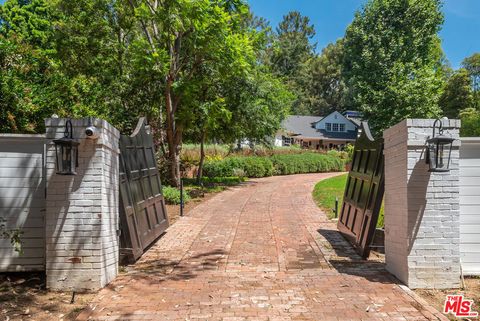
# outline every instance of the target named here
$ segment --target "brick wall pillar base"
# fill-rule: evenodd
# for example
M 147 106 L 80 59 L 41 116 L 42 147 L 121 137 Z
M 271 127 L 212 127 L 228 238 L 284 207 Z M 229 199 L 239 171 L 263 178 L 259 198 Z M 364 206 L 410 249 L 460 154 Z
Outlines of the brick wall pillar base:
M 80 141 L 79 150 L 79 164 L 76 176 L 63 176 L 55 174 L 55 149 L 52 139 L 63 137 L 66 119 L 46 119 L 47 148 L 46 155 L 47 198 L 46 215 L 46 265 L 47 285 L 49 289 L 84 291 L 100 289 L 117 276 L 119 245 L 117 233 L 119 221 L 118 199 L 119 163 L 119 151 L 118 146 L 119 132 L 104 120 L 94 119 L 93 123 L 99 131 L 99 139 L 87 139 L 84 132 L 89 123 L 87 119 L 72 119 L 74 138 Z
M 385 252 L 387 270 L 411 288 L 459 288 L 460 278 L 460 260 L 459 239 L 460 235 L 459 190 L 459 141 L 455 141 L 451 156 L 450 172 L 428 172 L 429 168 L 425 161 L 426 140 L 431 137 L 434 120 L 408 119 L 384 131 L 385 147 Z M 460 120 L 443 120 L 444 135 L 459 139 Z

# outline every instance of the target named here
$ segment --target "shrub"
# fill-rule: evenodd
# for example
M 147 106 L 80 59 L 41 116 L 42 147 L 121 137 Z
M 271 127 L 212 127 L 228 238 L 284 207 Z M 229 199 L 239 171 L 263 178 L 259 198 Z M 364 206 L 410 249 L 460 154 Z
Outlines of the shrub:
M 237 169 L 234 169 L 233 173 L 235 177 L 239 177 L 240 179 L 244 179 L 246 176 L 246 174 L 244 170 L 239 168 L 235 168 Z
M 345 152 L 347 153 L 348 157 L 346 162 L 348 163 L 352 162 L 353 158 L 354 149 L 354 145 L 352 144 L 347 144 L 345 148 Z
M 329 155 L 324 155 L 316 153 L 304 153 L 306 154 L 284 155 L 276 155 L 271 157 L 274 167 L 275 175 L 284 175 L 302 173 L 329 172 L 330 171 L 341 171 L 344 167 L 344 162 L 341 158 Z
M 328 151 L 326 154 L 331 156 L 340 158 L 344 160 L 348 159 L 349 155 L 347 151 L 342 151 L 334 150 L 335 149 Z
M 206 176 L 202 177 L 202 183 L 207 185 L 208 184 L 214 184 L 230 186 L 236 185 L 238 184 L 246 181 L 246 177 L 240 177 L 236 176 L 232 177 L 204 177 Z M 183 178 L 184 184 L 187 185 L 197 185 L 197 181 L 196 178 Z
M 274 146 L 256 145 L 253 150 L 249 147 L 244 147 L 239 150 L 235 149 L 233 153 L 234 156 L 263 156 L 261 157 L 271 156 L 279 154 L 299 154 L 309 152 L 316 152 L 316 151 L 303 149 L 296 145 L 290 146 Z M 325 153 L 322 151 L 318 151 L 320 153 Z
M 249 157 L 230 157 L 220 161 L 208 161 L 205 163 L 203 172 L 206 177 L 226 177 L 237 176 L 240 171 L 243 171 L 244 175 L 248 177 L 264 177 L 273 175 L 273 165 L 270 159 L 266 157 L 260 157 L 253 156 Z
M 237 176 L 242 171 L 248 177 L 262 177 L 274 175 L 284 175 L 302 173 L 309 173 L 333 171 L 341 171 L 344 166 L 344 161 L 339 157 L 316 153 L 305 153 L 301 154 L 290 154 L 276 155 L 269 157 L 259 157 L 255 156 L 247 157 L 229 157 L 219 161 L 206 161 L 204 169 L 204 175 L 208 177 L 220 177 Z
M 181 191 L 176 188 L 169 186 L 163 186 L 162 191 L 165 201 L 168 204 L 180 204 L 180 192 Z M 189 194 L 185 191 L 184 192 L 184 203 L 185 203 L 191 200 L 191 198 Z
M 180 153 L 181 165 L 182 171 L 188 171 L 198 165 L 200 161 L 200 145 L 196 144 L 184 144 L 182 146 L 181 155 Z M 228 155 L 229 151 L 228 146 L 225 145 L 207 144 L 205 146 L 205 160 L 220 160 L 224 158 Z

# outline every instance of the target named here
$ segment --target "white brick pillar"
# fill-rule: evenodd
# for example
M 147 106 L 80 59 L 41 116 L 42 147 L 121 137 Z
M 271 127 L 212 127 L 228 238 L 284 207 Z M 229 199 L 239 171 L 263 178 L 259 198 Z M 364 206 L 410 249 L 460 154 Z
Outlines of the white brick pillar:
M 385 253 L 387 270 L 411 288 L 455 288 L 460 286 L 460 260 L 459 239 L 460 235 L 459 190 L 459 140 L 454 142 L 449 172 L 428 172 L 429 167 L 425 161 L 426 141 L 432 134 L 434 120 L 426 119 L 407 119 L 388 129 L 384 133 L 385 146 L 384 150 L 385 160 Z M 444 135 L 459 139 L 460 120 L 442 120 Z
M 47 149 L 46 156 L 47 185 L 46 196 L 47 201 L 46 212 L 46 265 L 47 287 L 51 289 L 85 291 L 98 289 L 106 285 L 117 275 L 118 267 L 119 242 L 117 234 L 119 222 L 119 150 L 118 145 L 119 131 L 102 119 L 93 119 L 93 124 L 98 129 L 99 135 L 98 139 L 86 139 L 85 130 L 89 123 L 87 119 L 72 119 L 73 137 L 79 141 L 79 163 L 76 176 L 64 176 L 55 174 L 55 148 L 52 140 L 63 137 L 66 119 L 52 118 L 46 120 Z

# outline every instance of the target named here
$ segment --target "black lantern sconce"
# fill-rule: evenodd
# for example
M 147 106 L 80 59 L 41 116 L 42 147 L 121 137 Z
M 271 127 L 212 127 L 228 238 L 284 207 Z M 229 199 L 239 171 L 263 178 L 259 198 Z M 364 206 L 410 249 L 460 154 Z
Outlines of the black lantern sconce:
M 455 139 L 447 136 L 443 135 L 442 123 L 440 119 L 436 119 L 434 123 L 433 130 L 433 137 L 427 140 L 427 154 L 426 161 L 429 166 L 429 172 L 446 172 L 450 171 L 449 167 L 451 155 L 452 146 Z M 438 132 L 437 137 L 435 134 L 436 128 Z M 437 123 L 439 124 L 437 129 Z
M 64 138 L 53 140 L 55 145 L 57 174 L 62 175 L 76 175 L 76 167 L 78 167 L 78 148 L 79 142 L 73 139 L 73 129 L 71 120 L 67 120 L 65 126 Z

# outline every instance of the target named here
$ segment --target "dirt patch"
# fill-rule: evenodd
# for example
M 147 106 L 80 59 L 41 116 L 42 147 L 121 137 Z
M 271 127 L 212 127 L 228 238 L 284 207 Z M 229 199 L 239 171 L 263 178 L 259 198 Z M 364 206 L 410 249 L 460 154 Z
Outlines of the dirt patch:
M 9 273 L 0 275 L 0 321 L 15 320 L 34 320 L 38 321 L 63 320 L 74 320 L 80 312 L 94 297 L 96 293 L 76 293 L 72 304 L 72 292 L 63 292 L 47 291 L 45 288 L 45 275 L 41 273 Z
M 474 300 L 473 310 L 479 312 L 480 312 L 480 278 L 466 278 L 465 283 L 466 287 L 462 291 L 461 289 L 441 290 L 434 290 L 418 289 L 413 291 L 420 296 L 439 311 L 443 311 L 446 295 L 459 294 L 463 294 L 465 299 Z M 458 320 L 451 314 L 447 316 L 450 320 Z

